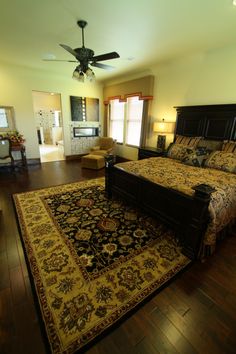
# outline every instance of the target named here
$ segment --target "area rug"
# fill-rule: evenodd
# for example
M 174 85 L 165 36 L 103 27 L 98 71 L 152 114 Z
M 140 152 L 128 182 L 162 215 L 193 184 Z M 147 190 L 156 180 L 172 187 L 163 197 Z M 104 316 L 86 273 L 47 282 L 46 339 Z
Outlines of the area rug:
M 24 246 L 30 268 L 48 339 L 52 353 L 73 353 L 82 348 L 123 317 L 190 263 L 189 259 L 181 254 L 181 249 L 170 230 L 153 219 L 119 200 L 108 200 L 105 195 L 103 178 L 91 180 L 17 194 L 13 196 Z

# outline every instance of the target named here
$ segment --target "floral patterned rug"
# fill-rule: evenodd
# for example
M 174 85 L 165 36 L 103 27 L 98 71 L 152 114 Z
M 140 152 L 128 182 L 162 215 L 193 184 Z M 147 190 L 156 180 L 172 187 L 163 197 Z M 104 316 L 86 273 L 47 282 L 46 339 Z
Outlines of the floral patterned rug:
M 119 200 L 107 200 L 104 190 L 104 178 L 97 179 L 64 185 L 13 195 L 23 242 L 27 256 L 52 353 L 72 353 L 88 344 L 106 329 L 115 323 L 136 306 L 190 263 L 189 259 L 181 254 L 181 250 L 174 238 L 172 232 L 153 219 Z

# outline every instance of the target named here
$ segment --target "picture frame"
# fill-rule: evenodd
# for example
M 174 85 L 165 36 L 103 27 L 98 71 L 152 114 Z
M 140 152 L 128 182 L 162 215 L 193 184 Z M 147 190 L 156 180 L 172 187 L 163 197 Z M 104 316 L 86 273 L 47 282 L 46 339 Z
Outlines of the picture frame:
M 0 104 L 0 132 L 8 132 L 16 130 L 14 112 L 14 108 L 11 106 L 1 106 Z
M 70 96 L 71 114 L 71 120 L 74 121 L 78 121 L 82 122 L 83 121 L 98 122 L 99 120 L 99 99 L 97 98 L 82 97 L 76 96 Z

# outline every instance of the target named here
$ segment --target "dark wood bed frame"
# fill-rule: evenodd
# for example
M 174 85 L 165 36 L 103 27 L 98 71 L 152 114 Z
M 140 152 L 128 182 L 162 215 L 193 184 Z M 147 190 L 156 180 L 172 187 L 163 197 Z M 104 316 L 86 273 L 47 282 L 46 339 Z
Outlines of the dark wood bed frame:
M 213 189 L 207 185 L 199 185 L 194 187 L 195 192 L 193 197 L 184 194 L 175 190 L 165 188 L 146 179 L 126 172 L 115 167 L 113 156 L 106 157 L 106 166 L 105 181 L 106 191 L 109 198 L 115 195 L 122 199 L 139 207 L 150 215 L 171 226 L 177 233 L 183 246 L 183 253 L 190 258 L 194 259 L 198 258 L 201 241 L 205 233 L 209 219 L 208 207 Z M 175 135 L 194 136 L 202 136 L 206 139 L 211 140 L 236 140 L 236 104 L 223 104 L 219 105 L 189 106 L 176 107 L 177 113 L 177 117 Z

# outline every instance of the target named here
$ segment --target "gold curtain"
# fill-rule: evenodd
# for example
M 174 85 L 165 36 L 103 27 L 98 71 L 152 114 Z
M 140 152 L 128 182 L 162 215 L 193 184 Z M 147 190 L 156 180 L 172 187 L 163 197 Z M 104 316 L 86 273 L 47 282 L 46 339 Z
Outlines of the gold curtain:
M 109 104 L 105 104 L 104 111 L 104 118 L 103 135 L 104 137 L 108 137 L 109 136 L 110 126 L 110 106 Z
M 150 113 L 151 101 L 149 100 L 144 100 L 143 105 L 143 109 L 142 122 L 140 138 L 140 147 L 142 147 L 146 146 L 146 142 L 148 137 L 148 134 L 150 130 L 150 124 L 151 120 L 150 117 Z

